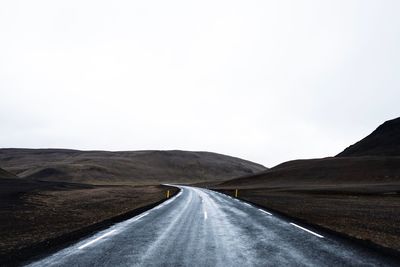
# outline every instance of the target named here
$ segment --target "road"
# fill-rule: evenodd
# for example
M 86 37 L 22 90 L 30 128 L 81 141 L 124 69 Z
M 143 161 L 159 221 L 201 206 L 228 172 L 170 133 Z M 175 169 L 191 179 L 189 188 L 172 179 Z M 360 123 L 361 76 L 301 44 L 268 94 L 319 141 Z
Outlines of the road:
M 222 194 L 204 189 L 180 186 L 181 192 L 173 198 L 150 210 L 129 220 L 117 224 L 88 238 L 79 241 L 75 244 L 29 265 L 30 266 L 217 266 L 395 266 L 395 263 L 368 248 L 357 246 L 337 237 L 316 231 L 303 225 L 295 224 L 270 212 L 262 210 L 249 204 Z

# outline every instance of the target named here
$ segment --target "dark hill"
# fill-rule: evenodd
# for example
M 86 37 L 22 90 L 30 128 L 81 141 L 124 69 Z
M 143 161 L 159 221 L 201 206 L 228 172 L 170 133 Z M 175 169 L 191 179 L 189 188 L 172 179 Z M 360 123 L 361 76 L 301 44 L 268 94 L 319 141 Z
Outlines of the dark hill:
M 101 184 L 112 183 L 152 184 L 157 183 L 191 183 L 205 181 L 220 181 L 257 173 L 266 170 L 265 166 L 237 158 L 209 152 L 165 151 L 124 151 L 120 152 L 68 150 L 62 149 L 0 149 L 0 165 L 22 178 L 38 180 Z
M 0 179 L 5 179 L 3 178 L 7 179 L 12 178 L 17 178 L 17 176 L 4 170 L 0 168 Z
M 284 188 L 318 186 L 337 186 L 384 185 L 393 184 L 400 185 L 400 118 L 385 122 L 368 136 L 351 146 L 335 157 L 319 159 L 297 160 L 286 162 L 260 173 L 254 175 L 250 175 L 223 182 L 222 187 L 240 186 L 248 188 L 261 188 L 280 187 Z
M 334 188 L 360 186 L 381 185 L 395 184 L 400 185 L 400 157 L 349 157 L 339 158 L 332 157 L 328 158 L 289 161 L 256 175 L 246 176 L 221 183 L 218 187 L 229 188 L 233 188 L 237 187 L 244 188 L 275 188 L 286 189 L 291 188 L 330 187 Z
M 344 151 L 337 155 L 337 157 L 343 157 L 366 156 L 400 156 L 400 117 L 392 120 L 387 121 L 381 125 L 374 131 L 369 135 L 360 141 L 349 147 L 344 150 Z

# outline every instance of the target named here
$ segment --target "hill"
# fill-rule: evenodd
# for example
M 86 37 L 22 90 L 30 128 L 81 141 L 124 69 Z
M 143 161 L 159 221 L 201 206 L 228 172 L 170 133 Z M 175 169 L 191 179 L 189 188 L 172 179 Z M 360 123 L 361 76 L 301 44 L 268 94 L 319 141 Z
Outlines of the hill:
M 249 188 L 253 187 L 258 188 L 281 187 L 290 188 L 294 187 L 323 186 L 348 186 L 369 185 L 400 184 L 400 117 L 386 122 L 381 125 L 369 135 L 360 141 L 346 149 L 335 157 L 331 157 L 319 159 L 297 160 L 286 162 L 258 174 L 246 176 L 221 183 L 220 186 L 225 187 L 231 187 L 239 186 Z
M 275 167 L 256 175 L 246 176 L 228 181 L 223 182 L 218 186 L 225 187 L 262 188 L 297 188 L 320 187 L 328 186 L 333 187 L 373 185 L 400 184 L 400 157 L 371 157 L 341 158 L 329 157 L 331 158 L 300 160 L 296 160 L 283 163 Z
M 58 181 L 80 183 L 103 184 L 118 184 L 122 183 L 137 184 L 172 183 L 190 183 L 206 181 L 221 181 L 266 170 L 265 166 L 237 158 L 209 152 L 169 151 L 122 151 L 118 152 L 100 151 L 86 151 L 59 149 L 0 149 L 0 165 L 7 170 L 17 174 L 21 178 L 46 181 Z
M 4 179 L 17 178 L 17 176 L 9 172 L 5 171 L 5 170 L 0 168 L 0 179 Z
M 366 156 L 400 156 L 400 117 L 392 120 L 387 121 L 381 125 L 374 131 L 369 135 L 360 141 L 349 147 L 344 150 L 344 151 L 337 155 L 337 157 L 343 157 Z

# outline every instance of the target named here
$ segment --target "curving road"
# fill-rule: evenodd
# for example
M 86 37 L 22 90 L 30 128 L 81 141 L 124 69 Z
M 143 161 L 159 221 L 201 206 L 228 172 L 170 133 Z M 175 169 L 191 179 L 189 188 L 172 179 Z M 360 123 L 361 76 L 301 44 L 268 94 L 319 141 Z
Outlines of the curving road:
M 280 217 L 243 202 L 209 190 L 183 186 L 179 186 L 182 190 L 177 196 L 150 210 L 129 220 L 117 224 L 56 253 L 31 264 L 28 266 L 393 266 L 397 264 L 367 248 L 356 246 L 344 240 L 290 222 Z

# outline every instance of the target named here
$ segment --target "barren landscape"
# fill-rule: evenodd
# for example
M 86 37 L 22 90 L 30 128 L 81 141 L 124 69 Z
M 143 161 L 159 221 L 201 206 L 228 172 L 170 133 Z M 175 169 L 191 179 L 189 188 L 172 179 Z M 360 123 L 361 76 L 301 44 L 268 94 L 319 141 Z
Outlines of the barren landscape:
M 161 185 L 165 183 L 182 183 L 211 188 L 233 196 L 237 188 L 240 199 L 256 204 L 304 223 L 321 227 L 350 238 L 389 254 L 398 256 L 400 252 L 400 175 L 400 154 L 393 150 L 399 139 L 394 137 L 400 128 L 400 118 L 385 123 L 370 135 L 337 156 L 319 159 L 297 160 L 286 162 L 270 169 L 258 164 L 236 158 L 208 152 L 158 151 L 120 152 L 63 150 L 57 149 L 34 150 L 28 149 L 0 149 L 0 163 L 5 169 L 0 169 L 0 219 L 0 233 L 2 237 L 0 244 L 0 257 L 5 262 L 16 262 L 59 248 L 81 237 L 121 220 L 129 218 L 165 200 L 167 189 L 173 195 L 178 189 Z
M 150 208 L 166 198 L 166 192 L 170 189 L 170 197 L 177 192 L 176 188 L 159 185 L 166 183 L 216 181 L 266 169 L 260 165 L 240 159 L 213 153 L 176 151 L 149 151 L 127 152 L 86 151 L 51 149 L 38 150 L 32 149 L 0 149 L 0 164 L 8 170 L 0 169 L 0 262 L 17 263 L 22 260 L 56 248 L 118 221 L 129 218 Z
M 264 166 L 246 160 L 210 152 L 172 151 L 122 151 L 118 152 L 102 151 L 85 151 L 62 149 L 0 149 L 0 167 L 23 178 L 34 180 L 97 184 L 119 184 L 148 185 L 171 182 L 180 183 L 190 183 L 204 181 L 221 181 L 249 174 L 253 174 L 266 169 Z

